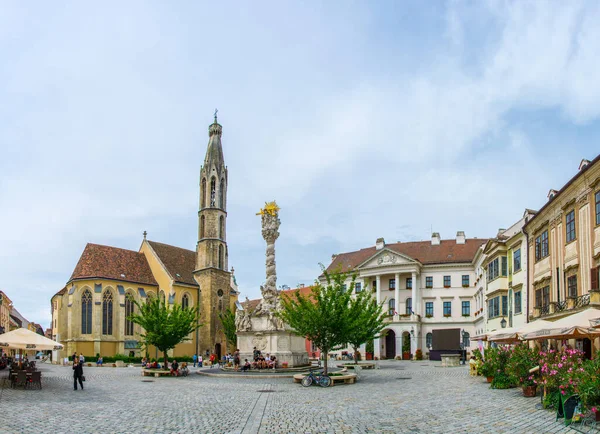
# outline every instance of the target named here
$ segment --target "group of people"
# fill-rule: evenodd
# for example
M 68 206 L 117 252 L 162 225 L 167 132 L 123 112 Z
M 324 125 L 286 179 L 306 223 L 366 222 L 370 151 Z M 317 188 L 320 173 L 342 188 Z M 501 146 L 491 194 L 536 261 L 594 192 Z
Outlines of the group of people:
M 261 352 L 261 351 L 254 347 L 253 352 L 253 361 L 250 365 L 252 369 L 275 369 L 277 364 L 276 356 L 271 356 L 268 352 L 265 357 Z M 245 359 L 244 368 L 241 369 L 246 370 L 250 368 L 244 369 L 249 360 Z

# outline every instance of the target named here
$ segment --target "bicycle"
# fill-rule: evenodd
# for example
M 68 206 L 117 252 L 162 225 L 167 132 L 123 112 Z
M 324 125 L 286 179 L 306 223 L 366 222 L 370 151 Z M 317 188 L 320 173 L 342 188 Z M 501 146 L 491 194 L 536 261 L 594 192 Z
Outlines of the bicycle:
M 305 387 L 309 387 L 314 382 L 322 387 L 330 387 L 332 380 L 329 376 L 320 372 L 317 374 L 315 374 L 314 370 L 310 369 L 309 374 L 302 379 L 301 384 Z

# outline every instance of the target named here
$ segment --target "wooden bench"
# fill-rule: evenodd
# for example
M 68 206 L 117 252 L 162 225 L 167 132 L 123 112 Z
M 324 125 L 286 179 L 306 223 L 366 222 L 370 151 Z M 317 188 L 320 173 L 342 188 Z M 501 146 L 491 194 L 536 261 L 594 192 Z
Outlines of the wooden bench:
M 165 376 L 169 376 L 170 374 L 170 370 L 154 369 L 143 369 L 142 371 L 142 375 L 145 376 L 152 376 L 156 377 Z
M 338 375 L 330 376 L 332 382 L 330 387 L 334 386 L 336 382 L 346 384 L 353 384 L 356 382 L 357 376 L 356 374 L 347 374 L 343 375 Z M 304 374 L 296 374 L 292 377 L 295 383 L 300 383 L 306 375 Z

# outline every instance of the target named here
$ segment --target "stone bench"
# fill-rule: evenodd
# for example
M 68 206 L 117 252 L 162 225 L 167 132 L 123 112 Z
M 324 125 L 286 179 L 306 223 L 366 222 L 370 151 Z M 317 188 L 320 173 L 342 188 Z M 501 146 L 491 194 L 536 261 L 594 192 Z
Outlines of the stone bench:
M 143 369 L 142 371 L 142 375 L 145 376 L 152 376 L 156 377 L 165 376 L 169 376 L 170 374 L 170 370 L 154 369 Z
M 346 374 L 344 375 L 338 375 L 330 376 L 332 382 L 330 387 L 335 385 L 335 383 L 351 384 L 355 384 L 357 378 L 356 374 Z M 304 374 L 296 374 L 292 377 L 295 383 L 301 383 L 302 379 L 307 375 Z
M 441 357 L 442 367 L 456 367 L 460 366 L 461 355 L 457 354 L 441 354 L 440 357 Z

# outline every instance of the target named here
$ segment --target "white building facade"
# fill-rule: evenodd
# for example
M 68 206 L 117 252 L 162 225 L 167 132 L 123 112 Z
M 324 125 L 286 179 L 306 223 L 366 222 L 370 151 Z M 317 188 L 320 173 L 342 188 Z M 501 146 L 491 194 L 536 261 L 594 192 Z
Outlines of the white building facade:
M 330 273 L 343 272 L 356 275 L 354 291 L 373 290 L 378 302 L 382 303 L 388 315 L 385 337 L 374 341 L 374 356 L 380 358 L 396 358 L 408 351 L 413 357 L 419 348 L 425 357 L 432 344 L 432 331 L 442 329 L 460 329 L 464 346 L 468 351 L 471 346 L 470 337 L 476 335 L 475 312 L 484 307 L 483 297 L 476 298 L 478 277 L 476 270 L 480 268 L 482 253 L 487 239 L 466 239 L 463 231 L 459 231 L 454 240 L 441 240 L 438 233 L 433 233 L 430 241 L 396 243 L 387 245 L 382 238 L 378 239 L 375 246 L 352 252 L 335 255 L 326 271 Z

